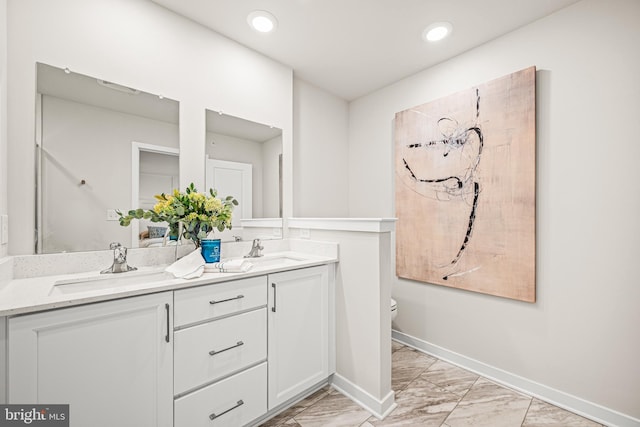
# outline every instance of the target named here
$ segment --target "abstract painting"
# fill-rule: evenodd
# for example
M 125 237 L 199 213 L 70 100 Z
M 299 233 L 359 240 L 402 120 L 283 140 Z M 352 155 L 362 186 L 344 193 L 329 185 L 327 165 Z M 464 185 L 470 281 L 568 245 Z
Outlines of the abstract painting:
M 535 300 L 535 67 L 531 67 L 451 95 L 395 114 L 395 129 L 396 215 L 398 219 L 396 230 L 396 272 L 399 277 L 531 302 Z

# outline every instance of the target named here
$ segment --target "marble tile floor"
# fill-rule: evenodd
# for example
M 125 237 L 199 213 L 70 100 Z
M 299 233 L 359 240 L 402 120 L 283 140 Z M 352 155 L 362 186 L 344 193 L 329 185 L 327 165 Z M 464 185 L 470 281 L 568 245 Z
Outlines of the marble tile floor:
M 395 392 L 396 407 L 384 420 L 380 420 L 337 391 L 327 386 L 265 423 L 261 427 L 372 427 L 376 426 L 493 427 L 597 427 L 602 425 L 572 413 L 492 382 L 482 377 L 393 341 L 392 348 L 392 388 Z

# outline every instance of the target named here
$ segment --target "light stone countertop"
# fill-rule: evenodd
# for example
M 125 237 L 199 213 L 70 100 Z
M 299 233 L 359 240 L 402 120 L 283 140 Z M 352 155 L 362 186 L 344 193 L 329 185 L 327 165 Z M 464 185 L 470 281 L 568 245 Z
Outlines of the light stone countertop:
M 141 280 L 134 283 L 120 284 L 102 289 L 85 289 L 67 293 L 55 291 L 57 286 L 55 282 L 81 280 L 100 276 L 98 271 L 13 279 L 0 284 L 0 316 L 9 316 L 116 299 L 165 291 L 169 291 L 251 277 L 260 276 L 283 271 L 334 263 L 338 262 L 337 257 L 317 255 L 292 251 L 265 254 L 265 258 L 257 258 L 252 269 L 243 273 L 204 273 L 199 278 L 189 279 L 168 278 L 164 277 L 152 279 L 144 274 L 163 271 L 166 265 L 160 265 L 149 267 L 142 267 L 138 270 L 130 273 L 121 273 L 108 277 L 115 279 L 124 278 L 126 274 L 132 276 L 139 275 Z M 284 264 L 267 262 L 278 258 L 295 258 Z M 249 263 L 255 259 L 248 258 Z

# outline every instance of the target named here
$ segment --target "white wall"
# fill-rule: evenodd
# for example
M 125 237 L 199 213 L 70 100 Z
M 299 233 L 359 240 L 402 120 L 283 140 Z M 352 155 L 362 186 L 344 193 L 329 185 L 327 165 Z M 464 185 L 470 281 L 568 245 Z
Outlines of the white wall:
M 395 395 L 391 387 L 391 315 L 390 310 L 391 288 L 391 234 L 395 226 L 395 220 L 383 219 L 289 218 L 292 237 L 301 237 L 304 229 L 312 241 L 336 242 L 339 246 L 339 263 L 336 269 L 335 300 L 336 334 L 336 374 L 333 380 L 334 386 L 351 397 L 379 418 L 386 416 L 395 405 Z
M 34 124 L 35 62 L 42 62 L 156 94 L 180 101 L 180 179 L 182 188 L 192 181 L 198 187 L 205 187 L 205 109 L 223 112 L 283 129 L 283 153 L 285 160 L 285 215 L 291 215 L 292 95 L 292 70 L 146 0 L 24 0 L 8 0 L 8 7 L 8 141 L 8 181 L 21 184 L 8 187 L 8 206 L 11 224 L 10 237 L 10 254 L 31 253 L 34 218 L 33 197 L 24 197 L 24 189 L 34 188 Z
M 349 151 L 347 143 L 348 131 L 348 106 L 347 102 L 298 79 L 294 79 L 294 96 L 293 101 L 294 109 L 295 135 L 293 196 L 294 200 L 294 216 L 303 217 L 348 217 L 348 177 L 347 172 Z
M 149 204 L 144 209 L 152 209 L 157 202 L 154 196 L 163 193 L 170 193 L 173 189 L 178 188 L 179 170 L 179 157 L 171 154 L 140 151 L 139 156 L 139 172 L 140 176 L 139 189 L 139 197 L 141 204 L 143 200 Z M 173 185 L 167 185 L 169 182 Z
M 351 216 L 394 216 L 392 128 L 394 113 L 533 65 L 537 67 L 537 303 L 529 304 L 407 280 L 397 280 L 393 294 L 398 303 L 397 330 L 424 341 L 635 418 L 640 418 L 640 341 L 637 328 L 640 323 L 640 283 L 635 265 L 640 257 L 640 196 L 638 190 L 640 149 L 636 127 L 640 113 L 640 24 L 640 3 L 636 0 L 585 0 L 555 14 L 360 99 L 350 103 L 349 212 Z
M 7 66 L 6 62 L 7 38 L 6 0 L 0 0 L 0 214 L 5 214 L 7 211 L 7 115 L 6 111 L 7 103 Z M 6 384 L 6 369 L 4 369 L 6 361 L 6 320 L 0 320 L 0 384 Z M 0 271 L 4 271 L 6 264 L 3 259 L 8 254 L 8 245 L 0 245 Z M 0 403 L 6 403 L 6 392 L 5 387 L 0 387 Z
M 7 0 L 0 0 L 0 214 L 6 214 L 8 210 L 7 195 L 7 12 Z M 4 244 L 0 244 L 0 259 L 8 254 L 8 245 Z

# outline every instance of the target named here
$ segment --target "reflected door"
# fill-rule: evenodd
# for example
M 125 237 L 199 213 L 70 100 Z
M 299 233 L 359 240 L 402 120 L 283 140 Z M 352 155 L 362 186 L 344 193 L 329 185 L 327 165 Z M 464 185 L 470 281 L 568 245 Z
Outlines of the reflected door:
M 206 182 L 206 192 L 211 188 L 216 190 L 218 197 L 223 198 L 228 196 L 232 196 L 240 203 L 234 210 L 232 222 L 232 228 L 240 228 L 242 219 L 252 218 L 252 164 L 212 159 L 207 159 Z M 233 231 L 228 231 L 221 233 L 216 231 L 216 236 L 226 240 L 232 240 L 229 238 L 225 238 L 225 234 L 233 235 Z

